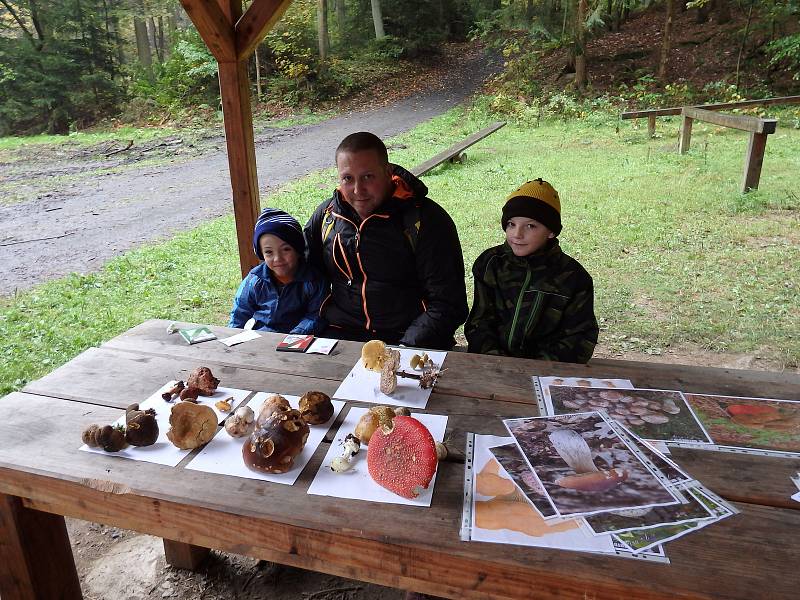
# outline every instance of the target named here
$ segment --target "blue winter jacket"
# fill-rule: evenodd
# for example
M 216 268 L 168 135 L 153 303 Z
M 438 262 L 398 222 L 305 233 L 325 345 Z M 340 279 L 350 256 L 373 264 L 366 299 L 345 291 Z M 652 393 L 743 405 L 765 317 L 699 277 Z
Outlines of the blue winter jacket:
M 266 264 L 261 263 L 250 271 L 239 287 L 235 297 L 230 317 L 229 327 L 242 328 L 250 318 L 256 319 L 253 329 L 275 332 L 316 335 L 322 332 L 328 324 L 320 316 L 320 307 L 327 295 L 329 288 L 326 279 L 315 269 L 304 262 L 300 265 L 293 281 L 278 289 Z

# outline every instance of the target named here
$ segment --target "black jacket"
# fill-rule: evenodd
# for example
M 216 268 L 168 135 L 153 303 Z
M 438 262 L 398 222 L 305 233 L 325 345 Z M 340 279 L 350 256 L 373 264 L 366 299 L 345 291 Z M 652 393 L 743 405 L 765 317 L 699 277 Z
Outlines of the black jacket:
M 403 180 L 397 185 L 394 195 L 363 221 L 337 190 L 330 199 L 320 204 L 305 227 L 310 263 L 326 273 L 331 282 L 331 297 L 323 303 L 321 313 L 332 326 L 359 333 L 359 339 L 377 338 L 389 342 L 427 348 L 451 348 L 455 330 L 465 321 L 468 312 L 462 252 L 455 224 L 445 210 L 427 197 L 427 187 L 416 177 L 401 167 L 393 165 L 393 174 Z

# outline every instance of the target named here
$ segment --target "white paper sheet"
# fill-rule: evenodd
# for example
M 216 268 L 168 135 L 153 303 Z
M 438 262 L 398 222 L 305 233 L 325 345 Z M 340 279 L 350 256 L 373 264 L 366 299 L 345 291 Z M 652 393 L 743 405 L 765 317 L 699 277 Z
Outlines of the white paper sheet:
M 385 395 L 379 390 L 380 378 L 380 373 L 366 369 L 359 358 L 354 366 L 342 382 L 333 397 L 349 400 L 414 408 L 425 409 L 433 388 L 424 389 L 420 388 L 418 380 L 399 377 L 396 391 L 391 395 Z M 401 353 L 401 364 L 400 369 L 410 373 L 422 373 L 411 368 L 410 361 L 413 354 L 422 354 L 422 350 L 407 348 L 396 348 Z M 425 351 L 437 367 L 441 367 L 448 352 L 434 351 Z
M 175 466 L 191 451 L 178 449 L 166 438 L 170 427 L 169 420 L 172 408 L 179 401 L 167 402 L 161 397 L 162 393 L 167 391 L 174 386 L 175 380 L 162 387 L 140 404 L 140 410 L 152 409 L 156 410 L 156 418 L 159 428 L 159 434 L 156 443 L 150 446 L 142 447 L 129 446 L 118 452 L 112 453 L 105 452 L 102 448 L 92 448 L 85 445 L 81 446 L 79 450 L 110 456 L 114 456 L 170 466 Z M 230 413 L 223 413 L 214 406 L 215 402 L 232 395 L 234 399 L 231 403 L 233 409 L 249 395 L 252 391 L 230 388 L 218 387 L 214 395 L 210 397 L 198 397 L 198 403 L 210 406 L 216 414 L 220 423 Z M 123 415 L 114 424 L 125 425 L 124 410 Z
M 316 338 L 306 352 L 308 354 L 321 354 L 326 355 L 331 352 L 338 342 L 338 339 L 326 338 Z
M 293 485 L 311 458 L 345 403 L 340 401 L 333 400 L 334 414 L 324 425 L 310 425 L 310 433 L 302 452 L 295 458 L 292 470 L 282 474 L 271 474 L 254 471 L 245 465 L 242 455 L 242 447 L 247 438 L 233 438 L 223 428 L 201 452 L 188 463 L 187 469 L 267 481 L 289 485 Z M 256 414 L 263 403 L 273 393 L 258 392 L 247 404 Z M 299 396 L 284 395 L 291 407 L 297 409 L 299 404 Z
M 526 518 L 532 523 L 536 523 L 536 527 L 525 527 L 520 521 L 520 515 L 508 515 L 508 527 L 500 527 L 493 529 L 478 527 L 478 521 L 482 520 L 478 515 L 480 503 L 488 503 L 496 498 L 478 493 L 480 473 L 490 461 L 496 461 L 488 448 L 504 443 L 509 438 L 496 436 L 475 435 L 474 458 L 472 527 L 471 540 L 478 541 L 581 551 L 615 554 L 611 535 L 594 536 L 576 519 L 545 522 L 529 503 L 508 502 L 516 508 L 525 507 L 527 514 Z M 542 535 L 531 535 L 522 531 L 537 529 Z M 503 478 L 508 476 L 500 468 Z M 496 519 L 502 521 L 502 514 Z
M 229 347 L 238 344 L 255 339 L 256 339 L 262 336 L 254 330 L 248 330 L 220 340 L 220 342 L 224 344 Z
M 361 451 L 352 460 L 353 466 L 348 472 L 336 473 L 330 469 L 331 460 L 343 454 L 342 445 L 344 438 L 353 431 L 360 418 L 369 409 L 356 407 L 351 407 L 325 457 L 308 491 L 309 494 L 396 504 L 402 504 L 416 506 L 430 506 L 436 478 L 436 473 L 429 486 L 415 499 L 408 499 L 395 494 L 376 484 L 368 473 L 367 458 L 368 446 L 362 446 Z M 441 415 L 412 413 L 412 415 L 426 426 L 436 441 L 443 441 L 448 417 Z

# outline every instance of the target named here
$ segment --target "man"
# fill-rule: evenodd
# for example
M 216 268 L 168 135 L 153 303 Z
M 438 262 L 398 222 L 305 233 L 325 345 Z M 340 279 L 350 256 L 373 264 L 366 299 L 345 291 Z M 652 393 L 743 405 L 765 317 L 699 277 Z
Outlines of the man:
M 360 132 L 348 136 L 339 144 L 335 155 L 339 184 L 332 197 L 320 204 L 305 227 L 310 263 L 326 273 L 331 282 L 331 296 L 322 304 L 321 313 L 331 326 L 323 335 L 357 341 L 380 339 L 390 344 L 439 349 L 452 348 L 454 332 L 466 319 L 468 313 L 461 248 L 455 224 L 445 210 L 427 197 L 427 188 L 420 180 L 401 167 L 389 163 L 386 147 L 375 134 Z

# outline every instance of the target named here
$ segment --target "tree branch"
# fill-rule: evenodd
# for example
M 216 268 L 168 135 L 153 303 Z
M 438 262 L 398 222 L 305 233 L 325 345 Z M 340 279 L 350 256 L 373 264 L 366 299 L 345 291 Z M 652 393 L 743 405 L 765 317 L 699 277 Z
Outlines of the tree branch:
M 17 23 L 33 45 L 38 50 L 40 50 L 42 45 L 42 40 L 35 38 L 17 13 L 7 0 L 0 0 L 0 4 L 2 4 Z M 38 27 L 37 28 L 37 33 L 40 33 Z

